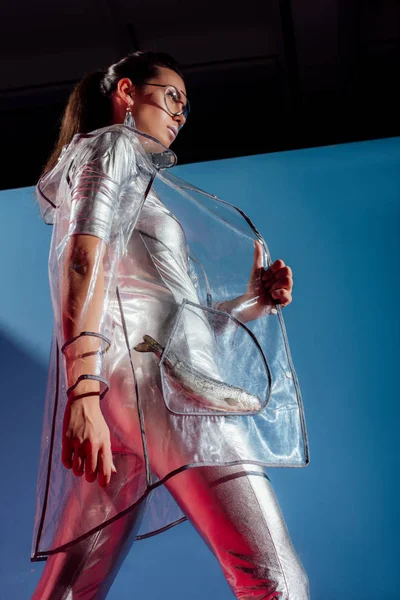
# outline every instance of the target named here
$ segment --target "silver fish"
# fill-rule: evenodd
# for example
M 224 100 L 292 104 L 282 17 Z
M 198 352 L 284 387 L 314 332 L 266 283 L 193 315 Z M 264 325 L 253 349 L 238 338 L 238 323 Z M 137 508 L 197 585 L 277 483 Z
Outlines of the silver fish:
M 200 404 L 205 405 L 212 410 L 231 412 L 258 411 L 261 407 L 262 403 L 258 397 L 239 387 L 232 386 L 221 381 L 211 378 L 205 376 L 197 370 L 179 359 L 177 355 L 170 350 L 164 359 L 164 364 L 168 371 L 193 399 Z M 153 352 L 160 360 L 165 349 L 155 339 L 148 335 L 143 335 L 144 341 L 136 345 L 134 349 L 139 352 Z

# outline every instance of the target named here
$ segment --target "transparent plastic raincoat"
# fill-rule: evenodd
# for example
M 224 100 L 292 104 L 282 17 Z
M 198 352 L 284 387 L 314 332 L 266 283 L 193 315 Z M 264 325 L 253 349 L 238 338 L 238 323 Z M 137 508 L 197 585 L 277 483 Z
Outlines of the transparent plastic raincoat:
M 176 155 L 153 138 L 124 125 L 118 124 L 75 136 L 69 145 L 65 146 L 56 166 L 39 180 L 36 190 L 44 222 L 54 225 L 48 265 L 54 322 L 37 487 L 37 499 L 31 561 L 43 560 L 108 525 L 146 499 L 146 513 L 136 540 L 164 531 L 186 518 L 163 483 L 186 469 L 204 465 L 252 464 L 268 467 L 302 467 L 309 463 L 308 444 L 300 391 L 279 306 L 259 318 L 243 323 L 240 307 L 228 312 L 229 300 L 244 296 L 253 262 L 254 240 L 262 242 L 265 268 L 272 264 L 267 246 L 255 226 L 240 209 L 201 190 L 164 170 L 176 164 Z M 99 380 L 101 387 L 101 409 L 110 430 L 113 458 L 117 470 L 106 489 L 63 467 L 61 456 L 63 419 L 68 390 L 87 377 Z M 69 315 L 69 328 L 61 309 L 68 264 L 68 241 L 76 233 L 95 235 L 99 241 L 85 301 Z M 81 357 L 79 343 L 90 339 L 95 359 L 90 364 Z M 102 288 L 102 306 L 94 306 L 94 289 Z M 69 519 L 69 505 L 79 509 L 80 518 Z M 144 339 L 157 341 L 156 345 L 143 351 Z M 257 302 L 246 294 L 247 305 Z

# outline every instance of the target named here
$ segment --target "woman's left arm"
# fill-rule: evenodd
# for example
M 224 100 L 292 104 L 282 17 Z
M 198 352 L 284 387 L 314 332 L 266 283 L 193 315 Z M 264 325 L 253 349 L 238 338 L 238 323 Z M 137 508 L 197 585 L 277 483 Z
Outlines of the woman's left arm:
M 215 308 L 229 313 L 244 323 L 266 315 L 276 311 L 275 305 L 279 303 L 282 308 L 289 305 L 292 301 L 293 278 L 291 268 L 285 264 L 282 259 L 276 260 L 268 269 L 264 270 L 263 265 L 263 249 L 262 245 L 259 241 L 255 240 L 254 246 L 254 258 L 252 267 L 246 292 L 242 295 L 234 299 L 217 303 Z

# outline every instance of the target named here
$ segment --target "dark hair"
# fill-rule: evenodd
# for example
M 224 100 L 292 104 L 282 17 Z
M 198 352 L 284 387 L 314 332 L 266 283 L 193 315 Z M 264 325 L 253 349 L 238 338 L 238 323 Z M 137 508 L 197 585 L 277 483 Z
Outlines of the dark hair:
M 183 78 L 183 75 L 175 59 L 166 53 L 149 51 L 138 51 L 129 54 L 116 63 L 111 65 L 105 70 L 97 70 L 86 75 L 73 89 L 63 113 L 59 135 L 53 150 L 44 167 L 42 174 L 50 170 L 56 163 L 64 145 L 69 144 L 76 133 L 86 133 L 110 124 L 112 117 L 111 93 L 115 90 L 120 79 L 126 77 L 130 78 L 133 84 L 139 86 L 146 80 L 156 76 L 158 72 L 158 67 L 166 67 L 176 72 Z

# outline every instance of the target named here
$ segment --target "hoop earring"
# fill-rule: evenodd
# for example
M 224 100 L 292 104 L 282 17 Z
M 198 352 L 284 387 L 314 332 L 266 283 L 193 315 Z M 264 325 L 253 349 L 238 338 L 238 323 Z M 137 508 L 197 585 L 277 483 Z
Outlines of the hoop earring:
M 123 124 L 129 127 L 133 128 L 137 127 L 136 126 L 133 116 L 131 112 L 130 106 L 128 104 L 126 111 L 125 119 Z

